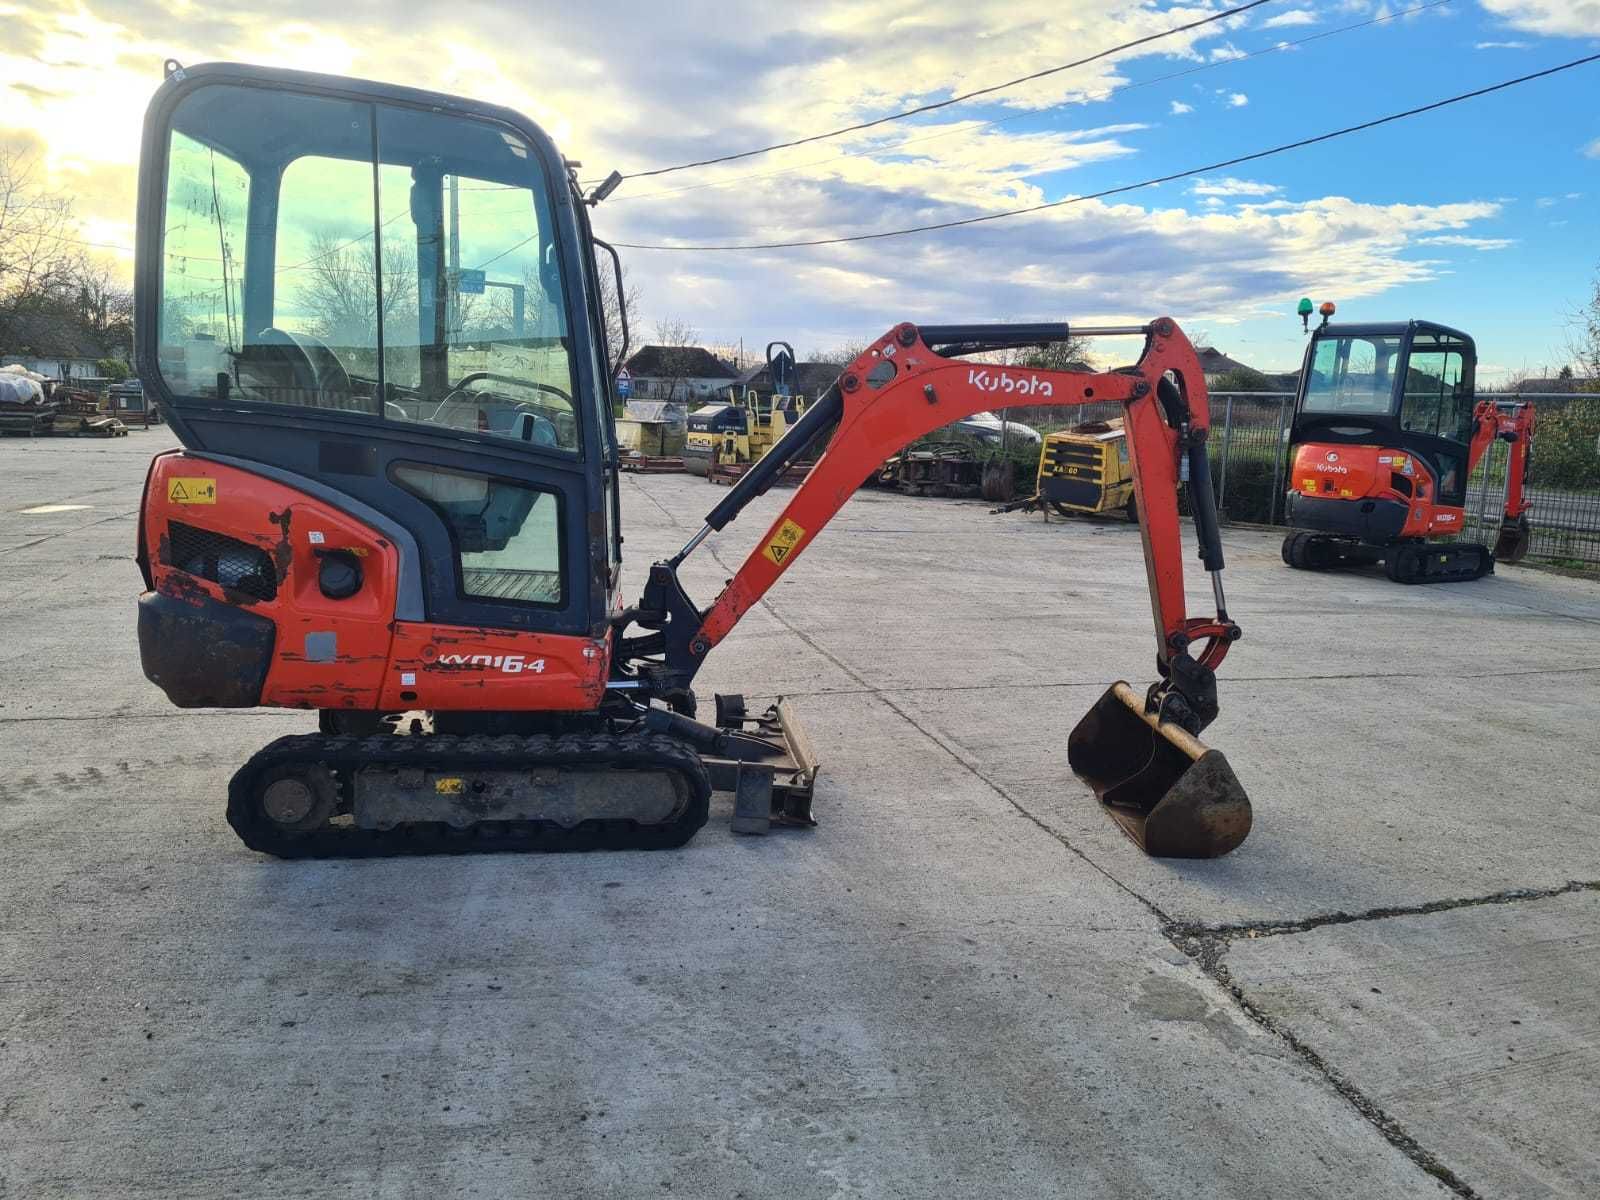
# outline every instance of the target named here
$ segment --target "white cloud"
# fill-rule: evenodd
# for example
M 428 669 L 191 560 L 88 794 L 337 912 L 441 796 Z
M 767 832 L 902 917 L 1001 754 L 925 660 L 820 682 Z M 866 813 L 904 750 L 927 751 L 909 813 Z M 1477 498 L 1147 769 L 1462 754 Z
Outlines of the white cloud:
M 1194 110 L 1191 105 L 1175 100 L 1170 103 L 1170 113 L 1173 115 L 1182 115 L 1192 113 Z
M 1487 11 L 1501 18 L 1514 30 L 1550 36 L 1592 38 L 1600 27 L 1600 0 L 1479 0 Z
M 1246 53 L 1229 42 L 1211 50 L 1209 56 L 1211 61 L 1218 62 L 1242 59 L 1247 57 Z
M 874 116 L 1059 63 L 1073 47 L 1098 48 L 1171 27 L 1174 11 L 1127 0 L 976 0 L 908 8 L 899 0 L 824 0 L 780 10 L 753 0 L 725 0 L 714 23 L 683 21 L 680 6 L 592 0 L 592 18 L 559 22 L 503 0 L 449 10 L 402 0 L 387 33 L 320 0 L 277 0 L 268 30 L 263 4 L 174 7 L 172 0 L 81 0 L 9 12 L 0 78 L 41 88 L 39 96 L 6 90 L 4 123 L 40 140 L 55 179 L 82 181 L 80 211 L 129 221 L 140 113 L 165 56 L 318 67 L 478 97 L 528 112 L 594 177 L 744 149 Z M 936 235 L 795 251 L 710 254 L 623 252 L 644 299 L 635 323 L 682 316 L 710 339 L 785 337 L 806 349 L 872 337 L 895 321 L 1147 317 L 1153 305 L 1214 326 L 1255 305 L 1275 304 L 1309 278 L 1339 279 L 1341 296 L 1368 296 L 1435 278 L 1443 266 L 1415 252 L 1423 237 L 1471 233 L 1500 210 L 1498 204 L 1374 205 L 1340 197 L 1239 203 L 1278 194 L 1271 185 L 1217 179 L 1214 190 L 1243 182 L 1251 191 L 1137 192 L 1138 203 L 1089 202 Z M 1077 167 L 1133 156 L 1140 126 L 1079 118 L 1137 54 L 997 94 L 991 103 L 1022 113 L 1067 100 L 1082 107 L 1052 117 L 1053 129 L 1014 132 L 952 110 L 935 124 L 897 124 L 713 169 L 632 181 L 594 214 L 601 236 L 633 242 L 743 242 L 890 229 L 1001 211 L 1063 196 Z M 1224 39 L 1221 23 L 1139 52 L 1200 62 Z M 615 30 L 620 26 L 666 70 L 617 68 Z M 1216 101 L 1242 108 L 1249 98 L 1223 89 Z
M 1586 157 L 1600 159 L 1600 138 L 1596 138 L 1583 147 L 1579 152 Z
M 1492 238 L 1484 238 L 1456 235 L 1437 235 L 1417 239 L 1415 244 L 1424 245 L 1450 246 L 1481 250 L 1498 250 L 1507 248 L 1518 243 L 1514 239 Z
M 1228 100 L 1229 106 L 1237 108 L 1246 106 L 1249 102 L 1248 96 L 1243 93 L 1235 92 L 1230 94 Z
M 1319 22 L 1317 16 L 1309 10 L 1301 9 L 1295 9 L 1274 16 L 1263 22 L 1261 28 L 1276 28 L 1314 25 Z
M 1474 44 L 1474 48 L 1478 50 L 1503 49 L 1515 49 L 1519 50 L 1529 48 L 1530 43 L 1517 40 L 1504 40 L 1502 41 L 1481 41 Z
M 1262 182 L 1243 180 L 1229 177 L 1216 180 L 1199 179 L 1189 189 L 1194 195 L 1209 196 L 1265 196 L 1274 194 L 1281 190 L 1278 186 Z

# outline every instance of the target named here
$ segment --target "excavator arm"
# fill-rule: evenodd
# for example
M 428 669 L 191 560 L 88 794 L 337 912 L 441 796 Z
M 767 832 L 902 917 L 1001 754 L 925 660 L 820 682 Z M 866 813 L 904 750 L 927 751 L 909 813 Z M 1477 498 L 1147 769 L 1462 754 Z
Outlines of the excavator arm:
M 1223 561 L 1205 443 L 1211 426 L 1203 375 L 1193 347 L 1174 321 L 1163 317 L 1146 325 L 1088 329 L 1054 325 L 896 326 L 863 351 L 784 439 L 746 473 L 707 517 L 703 527 L 674 558 L 654 564 L 643 600 L 626 618 L 658 631 L 644 638 L 621 638 L 612 675 L 659 696 L 682 696 L 707 655 L 813 542 L 831 518 L 882 462 L 922 435 L 982 411 L 1022 404 L 1065 408 L 1113 400 L 1123 405 L 1156 639 L 1157 682 L 1141 697 L 1123 682 L 1113 686 L 1073 733 L 1068 756 L 1130 835 L 1151 853 L 1206 858 L 1237 846 L 1250 826 L 1249 805 L 1225 761 L 1194 738 L 1218 713 L 1214 671 L 1241 630 L 1227 615 L 1221 583 Z M 677 567 L 711 533 L 724 528 L 816 439 L 837 422 L 826 450 L 712 605 L 702 612 L 690 602 L 677 577 Z M 1103 373 L 1038 370 L 971 361 L 965 355 L 1089 336 L 1142 335 L 1144 352 L 1131 368 Z M 1188 480 L 1202 563 L 1212 579 L 1214 616 L 1189 617 L 1184 586 L 1178 487 Z
M 1479 402 L 1474 413 L 1474 430 L 1469 449 L 1469 473 L 1474 469 L 1496 440 L 1508 443 L 1507 462 L 1503 482 L 1500 530 L 1493 555 L 1498 562 L 1516 563 L 1525 556 L 1531 542 L 1531 529 L 1527 515 L 1532 505 L 1526 493 L 1527 475 L 1531 460 L 1536 417 L 1535 406 L 1529 401 L 1485 399 Z M 1492 481 L 1484 479 L 1485 488 Z

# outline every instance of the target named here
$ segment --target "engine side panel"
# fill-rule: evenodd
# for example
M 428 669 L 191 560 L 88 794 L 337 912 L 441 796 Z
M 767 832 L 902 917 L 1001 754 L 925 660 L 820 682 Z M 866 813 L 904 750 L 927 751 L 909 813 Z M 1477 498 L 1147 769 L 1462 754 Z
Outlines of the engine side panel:
M 599 706 L 605 692 L 610 660 L 610 639 L 519 633 L 505 630 L 397 622 L 394 627 L 392 662 L 377 707 L 384 710 L 589 711 Z
M 1459 531 L 1464 516 L 1461 507 L 1437 504 L 1437 484 L 1426 461 L 1411 452 L 1378 445 L 1357 445 L 1308 442 L 1296 447 L 1289 480 L 1293 504 L 1290 511 L 1295 523 L 1330 532 L 1340 532 L 1376 541 L 1444 535 Z M 1362 508 L 1369 502 L 1382 508 L 1404 509 L 1403 520 L 1376 520 Z M 1336 514 L 1344 504 L 1350 505 L 1348 522 L 1341 522 Z M 1373 531 L 1381 527 L 1387 535 L 1379 538 Z M 1300 519 L 1315 511 L 1317 519 Z
M 179 705 L 251 706 L 392 711 L 410 708 L 587 711 L 600 704 L 609 667 L 610 640 L 395 620 L 400 553 L 386 536 L 320 499 L 249 471 L 178 452 L 157 457 L 148 476 L 141 520 L 141 557 L 151 588 L 140 625 L 141 653 L 149 675 Z M 360 571 L 360 586 L 345 599 L 325 596 L 319 576 L 326 556 L 349 555 Z M 231 611 L 251 619 L 227 620 Z

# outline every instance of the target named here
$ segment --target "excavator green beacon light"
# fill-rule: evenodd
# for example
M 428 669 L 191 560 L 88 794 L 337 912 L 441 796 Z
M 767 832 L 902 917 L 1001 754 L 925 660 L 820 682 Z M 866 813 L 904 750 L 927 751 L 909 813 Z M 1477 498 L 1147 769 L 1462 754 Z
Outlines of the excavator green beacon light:
M 1308 331 L 1309 327 L 1308 324 L 1310 315 L 1314 312 L 1313 301 L 1308 297 L 1302 297 L 1298 303 L 1297 308 L 1297 312 L 1302 320 L 1303 331 Z

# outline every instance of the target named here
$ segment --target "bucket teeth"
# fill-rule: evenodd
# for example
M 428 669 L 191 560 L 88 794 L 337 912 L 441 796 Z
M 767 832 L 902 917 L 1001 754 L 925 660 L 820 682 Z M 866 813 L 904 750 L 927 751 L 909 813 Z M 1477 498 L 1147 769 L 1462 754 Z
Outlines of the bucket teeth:
M 1251 829 L 1252 813 L 1248 798 L 1222 753 L 1208 748 L 1186 730 L 1146 712 L 1143 697 L 1123 681 L 1113 684 L 1071 732 L 1068 747 L 1069 764 L 1092 788 L 1118 826 L 1145 852 L 1157 857 L 1214 858 L 1228 853 L 1243 842 Z

